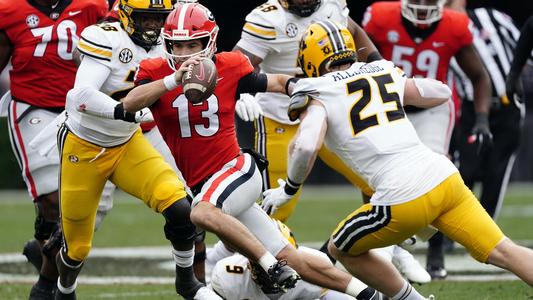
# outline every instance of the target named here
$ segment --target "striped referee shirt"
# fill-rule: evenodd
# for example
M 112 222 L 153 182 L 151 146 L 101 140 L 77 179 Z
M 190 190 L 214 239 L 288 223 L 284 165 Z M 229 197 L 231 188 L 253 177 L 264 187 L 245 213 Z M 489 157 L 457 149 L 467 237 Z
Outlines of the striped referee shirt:
M 492 84 L 493 108 L 497 108 L 502 98 L 506 93 L 505 86 L 506 75 L 509 71 L 517 41 L 519 37 L 520 33 L 509 16 L 497 10 L 490 8 L 479 8 L 466 11 L 474 26 L 474 39 L 473 43 L 491 79 Z M 458 94 L 462 100 L 473 101 L 473 86 L 471 82 L 458 65 L 454 58 L 451 63 L 450 74 L 448 75 L 453 76 Z

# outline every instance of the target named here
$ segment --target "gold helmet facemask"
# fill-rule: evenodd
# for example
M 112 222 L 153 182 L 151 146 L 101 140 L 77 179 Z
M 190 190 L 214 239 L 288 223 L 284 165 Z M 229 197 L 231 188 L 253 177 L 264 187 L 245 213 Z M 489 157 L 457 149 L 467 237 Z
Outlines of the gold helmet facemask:
M 347 28 L 328 20 L 312 24 L 308 27 L 301 40 L 298 56 L 298 65 L 307 77 L 319 77 L 330 71 L 330 67 L 350 63 L 357 62 L 357 56 L 355 43 L 353 38 Z
M 161 42 L 159 38 L 162 26 L 168 14 L 172 11 L 175 0 L 119 0 L 118 12 L 119 18 L 122 28 L 127 32 L 134 43 L 142 47 L 147 48 L 157 45 Z M 143 20 L 150 18 L 157 20 L 160 24 L 160 28 L 143 28 Z

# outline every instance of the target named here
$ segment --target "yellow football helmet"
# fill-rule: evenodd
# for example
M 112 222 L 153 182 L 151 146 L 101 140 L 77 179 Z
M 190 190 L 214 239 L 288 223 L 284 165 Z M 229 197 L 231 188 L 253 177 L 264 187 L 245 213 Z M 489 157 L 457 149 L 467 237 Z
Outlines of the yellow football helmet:
M 160 42 L 159 39 L 161 28 L 168 14 L 172 11 L 175 0 L 119 0 L 118 14 L 121 25 L 125 31 L 129 34 L 131 39 L 138 45 L 144 47 L 151 47 L 156 45 Z M 152 18 L 156 20 L 159 28 L 150 27 L 144 28 L 143 25 L 143 20 L 147 18 Z
M 357 61 L 357 54 L 354 39 L 347 28 L 328 20 L 311 24 L 303 35 L 300 44 L 298 58 L 298 64 L 307 77 L 318 77 L 323 75 L 328 72 L 330 67 L 347 63 L 352 63 Z
M 289 242 L 291 244 L 296 248 L 298 247 L 294 235 L 289 227 L 282 222 L 278 220 L 273 219 L 275 222 L 279 230 L 282 234 Z

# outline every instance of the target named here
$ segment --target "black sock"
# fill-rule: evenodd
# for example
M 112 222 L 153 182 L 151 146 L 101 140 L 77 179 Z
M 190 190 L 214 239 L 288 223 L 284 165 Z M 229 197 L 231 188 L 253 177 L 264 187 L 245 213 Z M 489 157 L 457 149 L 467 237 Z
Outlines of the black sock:
M 367 287 L 367 288 L 360 292 L 356 297 L 357 300 L 370 300 L 376 295 L 377 291 L 374 289 L 370 287 Z

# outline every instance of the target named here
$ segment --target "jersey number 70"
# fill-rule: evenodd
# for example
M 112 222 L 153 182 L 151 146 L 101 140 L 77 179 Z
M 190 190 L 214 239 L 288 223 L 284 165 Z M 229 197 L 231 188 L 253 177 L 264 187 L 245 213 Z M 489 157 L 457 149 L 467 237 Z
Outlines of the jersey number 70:
M 363 112 L 372 101 L 378 101 L 379 97 L 381 101 L 380 105 L 385 105 L 390 102 L 395 102 L 396 106 L 391 109 L 385 111 L 386 117 L 389 122 L 405 118 L 405 114 L 398 93 L 394 92 L 388 92 L 386 86 L 395 82 L 390 74 L 385 74 L 383 75 L 373 76 L 369 78 L 361 78 L 347 83 L 347 91 L 348 95 L 359 92 L 361 92 L 359 98 L 352 107 L 350 111 L 350 117 L 354 136 L 371 127 L 379 125 L 378 115 L 380 112 L 373 113 L 364 111 L 365 117 L 361 116 Z M 372 97 L 375 92 L 369 80 L 374 81 L 377 85 L 379 90 L 378 97 Z

